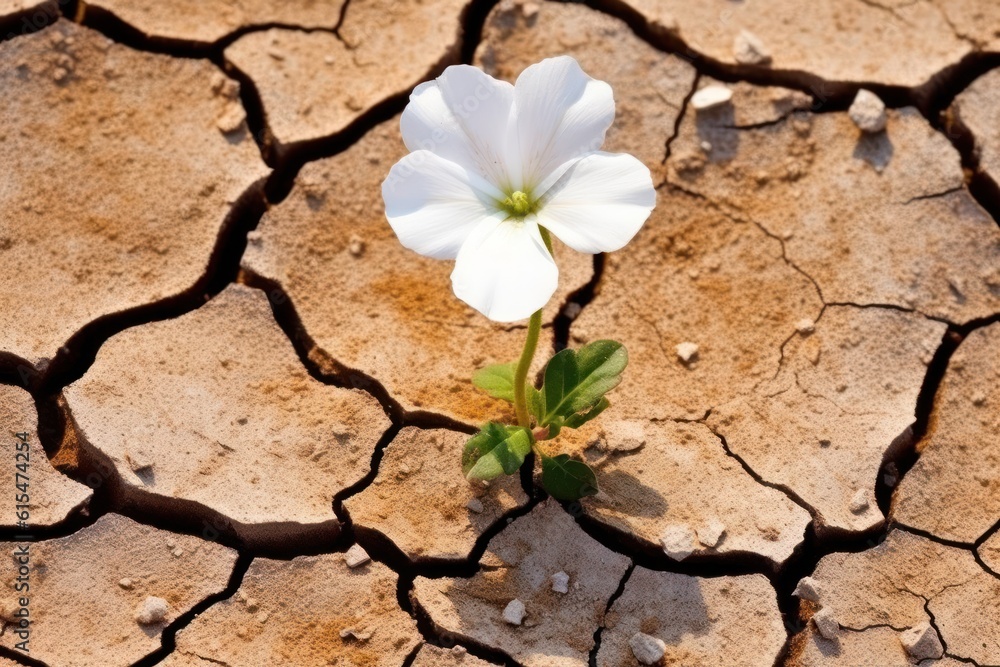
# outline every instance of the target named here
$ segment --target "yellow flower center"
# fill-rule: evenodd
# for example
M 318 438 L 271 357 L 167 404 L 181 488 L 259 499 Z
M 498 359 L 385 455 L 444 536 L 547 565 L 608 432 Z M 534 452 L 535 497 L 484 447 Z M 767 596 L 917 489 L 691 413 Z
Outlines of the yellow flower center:
M 501 202 L 502 207 L 513 217 L 522 218 L 533 211 L 533 204 L 527 194 L 521 191 L 515 191 Z

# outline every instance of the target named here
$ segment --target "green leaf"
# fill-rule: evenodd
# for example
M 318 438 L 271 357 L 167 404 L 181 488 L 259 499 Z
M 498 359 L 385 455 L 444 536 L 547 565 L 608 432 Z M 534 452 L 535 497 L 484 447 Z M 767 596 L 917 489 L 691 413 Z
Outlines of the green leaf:
M 608 340 L 600 340 L 589 344 L 577 351 L 567 349 L 557 353 L 546 366 L 543 388 L 545 414 L 540 423 L 548 425 L 560 418 L 567 419 L 576 413 L 595 407 L 605 394 L 621 382 L 621 375 L 628 363 L 627 351 L 621 343 Z
M 566 454 L 561 454 L 554 457 L 542 456 L 542 483 L 546 491 L 553 497 L 559 500 L 570 501 L 599 493 L 596 476 L 591 468 L 581 461 L 572 459 Z
M 472 381 L 475 386 L 483 390 L 493 397 L 514 403 L 514 388 L 515 362 L 506 364 L 496 364 L 485 367 L 473 373 Z
M 491 422 L 484 425 L 479 433 L 475 435 L 466 443 L 462 457 L 462 466 L 463 472 L 468 480 L 491 480 L 503 474 L 512 474 L 516 472 L 531 449 L 531 434 L 527 429 L 519 427 L 510 427 Z
M 590 410 L 574 414 L 566 419 L 563 426 L 569 428 L 578 428 L 587 422 L 595 418 L 607 408 L 611 404 L 606 397 L 602 397 Z

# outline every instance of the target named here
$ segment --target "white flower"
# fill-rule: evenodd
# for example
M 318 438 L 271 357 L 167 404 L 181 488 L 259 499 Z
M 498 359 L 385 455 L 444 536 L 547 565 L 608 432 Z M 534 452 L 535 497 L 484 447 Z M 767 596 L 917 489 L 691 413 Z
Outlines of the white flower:
M 473 66 L 451 66 L 436 80 L 416 86 L 401 119 L 401 134 L 410 153 L 394 165 L 382 187 L 387 219 L 403 245 L 425 256 L 457 260 L 451 278 L 456 296 L 494 321 L 508 322 L 523 319 L 544 306 L 556 289 L 559 272 L 541 236 L 540 225 L 579 252 L 596 253 L 618 250 L 634 237 L 656 204 L 649 170 L 633 156 L 598 151 L 616 112 L 610 86 L 587 76 L 573 58 L 565 56 L 545 60 L 524 70 L 514 85 L 494 79 Z

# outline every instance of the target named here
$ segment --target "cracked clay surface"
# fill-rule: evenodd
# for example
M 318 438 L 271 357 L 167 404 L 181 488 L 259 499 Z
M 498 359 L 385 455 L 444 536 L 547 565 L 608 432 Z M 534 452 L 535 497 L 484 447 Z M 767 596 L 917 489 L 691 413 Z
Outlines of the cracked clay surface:
M 0 141 L 5 159 L 0 198 L 0 421 L 9 472 L 1 472 L 0 569 L 0 664 L 58 667 L 321 667 L 636 667 L 643 665 L 762 667 L 949 667 L 1000 664 L 1000 12 L 988 0 L 708 0 L 592 0 L 584 4 L 531 0 L 138 0 L 0 0 Z M 622 251 L 592 259 L 555 244 L 560 288 L 546 308 L 535 374 L 553 350 L 611 337 L 625 344 L 631 361 L 606 413 L 549 444 L 592 465 L 602 492 L 579 503 L 556 503 L 529 473 L 472 485 L 461 476 L 461 446 L 484 420 L 513 418 L 510 407 L 471 386 L 472 370 L 519 356 L 524 324 L 493 325 L 452 296 L 449 265 L 403 249 L 385 219 L 380 188 L 391 166 L 405 154 L 398 121 L 411 90 L 452 64 L 468 63 L 510 82 L 529 64 L 563 53 L 614 89 L 617 113 L 603 149 L 634 154 L 651 170 L 659 202 L 641 232 Z M 17 649 L 19 551 L 31 550 L 31 653 Z M 18 452 L 30 461 L 29 519 L 16 514 Z

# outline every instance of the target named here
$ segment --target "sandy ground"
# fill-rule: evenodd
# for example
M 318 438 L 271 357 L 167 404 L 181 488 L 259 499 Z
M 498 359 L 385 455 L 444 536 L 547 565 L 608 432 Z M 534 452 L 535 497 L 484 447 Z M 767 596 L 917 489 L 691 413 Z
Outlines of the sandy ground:
M 1000 73 L 1000 7 L 990 0 L 594 0 L 586 5 L 505 0 L 0 0 L 0 312 L 0 426 L 8 471 L 0 471 L 0 549 L 13 557 L 0 563 L 0 665 L 230 667 L 731 666 L 949 667 L 1000 664 Z M 494 326 L 451 296 L 448 266 L 402 249 L 384 218 L 379 184 L 404 153 L 398 119 L 412 87 L 463 61 L 510 81 L 529 63 L 567 53 L 614 88 L 618 114 L 605 148 L 635 154 L 653 173 L 659 204 L 639 236 L 621 253 L 593 259 L 556 246 L 561 288 L 544 313 L 546 350 L 615 337 L 633 359 L 610 411 L 557 445 L 593 465 L 603 492 L 580 503 L 556 504 L 527 476 L 474 487 L 462 480 L 458 451 L 475 424 L 510 412 L 471 387 L 470 370 L 517 356 L 524 328 Z

